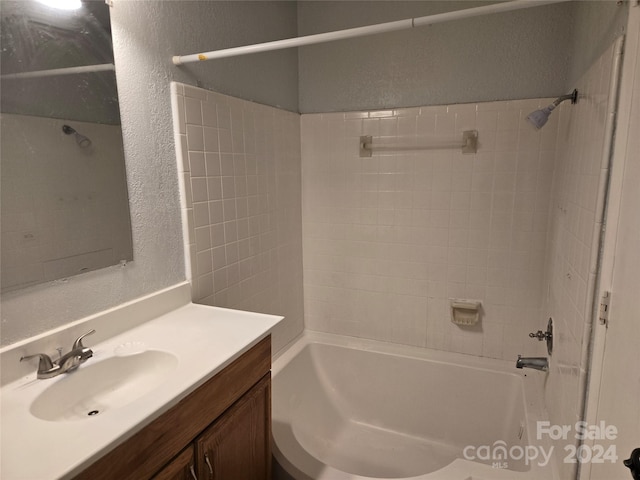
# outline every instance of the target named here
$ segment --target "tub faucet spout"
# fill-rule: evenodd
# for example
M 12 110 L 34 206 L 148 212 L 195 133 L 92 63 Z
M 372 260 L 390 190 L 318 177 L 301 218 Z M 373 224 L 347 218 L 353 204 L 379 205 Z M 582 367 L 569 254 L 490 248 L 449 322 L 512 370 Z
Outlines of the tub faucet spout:
M 539 370 L 544 371 L 548 371 L 548 359 L 545 357 L 523 357 L 519 354 L 516 364 L 516 368 L 522 369 L 523 368 L 530 368 Z

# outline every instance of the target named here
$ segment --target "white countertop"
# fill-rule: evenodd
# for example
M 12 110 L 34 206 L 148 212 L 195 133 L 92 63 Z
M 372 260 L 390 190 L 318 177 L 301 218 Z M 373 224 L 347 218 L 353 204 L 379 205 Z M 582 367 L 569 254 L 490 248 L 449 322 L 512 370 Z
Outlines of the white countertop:
M 192 304 L 188 304 L 96 344 L 88 336 L 83 343 L 94 351 L 94 356 L 78 368 L 82 369 L 127 350 L 133 344 L 137 350 L 158 350 L 168 352 L 178 357 L 177 365 L 160 385 L 126 405 L 106 410 L 95 416 L 76 420 L 45 421 L 30 414 L 30 405 L 37 396 L 53 384 L 74 373 L 64 374 L 45 380 L 36 379 L 37 361 L 33 361 L 33 373 L 5 385 L 0 390 L 1 429 L 0 458 L 0 478 L 7 480 L 29 479 L 38 480 L 69 478 L 74 476 L 114 447 L 134 434 L 208 380 L 266 336 L 282 317 L 244 312 Z

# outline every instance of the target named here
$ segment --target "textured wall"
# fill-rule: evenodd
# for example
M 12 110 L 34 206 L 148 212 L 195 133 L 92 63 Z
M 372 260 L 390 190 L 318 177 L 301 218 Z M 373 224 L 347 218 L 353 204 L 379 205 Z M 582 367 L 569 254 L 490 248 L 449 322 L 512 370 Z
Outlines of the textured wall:
M 357 110 L 557 96 L 573 88 L 572 83 L 593 63 L 624 23 L 627 8 L 619 8 L 612 1 L 600 2 L 572 2 L 474 18 L 408 30 L 299 48 L 300 108 L 301 113 Z M 483 5 L 488 2 L 396 1 L 363 2 L 353 1 L 301 1 L 298 8 L 298 29 L 300 35 L 310 34 L 427 15 Z
M 114 47 L 126 161 L 134 248 L 134 261 L 124 268 L 114 267 L 8 294 L 2 296 L 2 344 L 8 344 L 182 281 L 185 277 L 179 194 L 170 99 L 170 81 L 174 79 L 192 84 L 206 77 L 214 78 L 220 91 L 296 110 L 296 53 L 273 53 L 259 60 L 251 58 L 177 68 L 171 62 L 171 56 L 177 53 L 194 53 L 201 50 L 295 35 L 296 5 L 289 2 L 255 2 L 140 1 L 116 0 L 111 11 Z
M 178 165 L 183 183 L 183 217 L 186 221 L 185 249 L 188 253 L 193 302 L 286 316 L 273 332 L 273 351 L 277 351 L 303 331 L 300 117 L 296 114 L 181 84 L 174 84 L 174 125 L 176 129 Z
M 577 105 L 563 104 L 559 112 L 558 144 L 551 196 L 550 221 L 547 251 L 545 289 L 547 293 L 544 308 L 545 316 L 554 318 L 554 348 L 545 394 L 551 422 L 557 425 L 571 425 L 582 418 L 583 397 L 587 373 L 587 351 L 591 335 L 592 305 L 598 267 L 598 254 L 609 156 L 604 150 L 607 121 L 609 117 L 609 93 L 615 46 L 610 45 L 603 55 L 598 59 L 576 84 L 581 96 Z M 558 458 L 559 466 L 562 470 L 561 478 L 571 478 L 574 464 L 564 463 Z M 564 448 L 565 440 L 558 444 L 558 450 Z
M 184 55 L 293 37 L 297 36 L 297 3 L 289 1 L 186 1 L 153 1 L 149 7 L 132 7 L 147 20 L 136 27 L 139 38 L 157 44 L 156 49 L 163 54 L 163 61 L 168 63 L 173 55 Z M 278 51 L 189 64 L 178 67 L 171 67 L 174 80 L 260 103 L 298 112 L 298 87 L 297 52 L 294 48 Z
M 462 20 L 413 29 L 301 48 L 299 53 L 300 109 L 301 113 L 356 110 L 459 103 L 553 96 L 564 91 L 570 52 L 571 27 L 570 16 L 573 8 L 567 3 Z M 302 35 L 408 18 L 483 5 L 488 2 L 393 2 L 312 1 L 300 2 L 298 10 L 298 31 Z
M 378 111 L 302 115 L 305 327 L 315 330 L 510 360 L 518 354 L 543 354 L 541 344 L 529 340 L 527 334 L 540 326 L 549 197 L 558 119 L 552 119 L 543 131 L 537 132 L 526 123 L 526 115 L 549 100 L 527 100 Z M 478 129 L 479 147 L 477 154 L 464 155 L 457 149 L 425 150 L 408 148 L 377 152 L 370 158 L 358 157 L 359 135 L 374 135 L 374 144 L 427 145 L 456 138 L 465 129 Z M 482 300 L 482 323 L 473 327 L 460 327 L 450 322 L 449 298 Z

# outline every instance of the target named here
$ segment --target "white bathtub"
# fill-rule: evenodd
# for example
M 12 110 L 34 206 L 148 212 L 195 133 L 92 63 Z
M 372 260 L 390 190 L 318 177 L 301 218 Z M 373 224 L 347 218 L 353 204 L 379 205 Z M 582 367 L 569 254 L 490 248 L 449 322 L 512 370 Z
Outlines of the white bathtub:
M 274 452 L 276 479 L 351 480 L 377 479 L 454 480 L 506 479 L 511 480 L 553 480 L 557 478 L 552 457 L 545 462 L 552 447 L 536 439 L 536 421 L 545 419 L 542 398 L 544 372 L 515 369 L 515 363 L 422 349 L 312 332 L 306 333 L 277 357 L 273 365 L 272 403 Z

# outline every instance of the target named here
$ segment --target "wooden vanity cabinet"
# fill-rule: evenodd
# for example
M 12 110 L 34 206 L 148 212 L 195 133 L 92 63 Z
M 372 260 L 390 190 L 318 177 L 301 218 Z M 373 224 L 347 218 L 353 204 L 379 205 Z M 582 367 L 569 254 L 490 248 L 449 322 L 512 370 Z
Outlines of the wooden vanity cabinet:
M 270 378 L 268 374 L 235 404 L 222 417 L 200 435 L 196 441 L 196 457 L 198 461 L 198 479 L 223 480 L 235 479 L 264 480 L 269 478 L 271 470 L 270 427 Z
M 198 480 L 269 480 L 271 476 L 271 381 L 270 377 L 271 357 L 271 343 L 269 335 L 173 407 L 76 476 L 76 480 L 141 480 L 145 479 L 162 480 L 194 480 L 192 469 Z
M 153 480 L 196 480 L 200 478 L 196 476 L 194 449 L 193 447 L 188 447 L 173 460 L 168 464 L 157 474 L 153 478 Z

